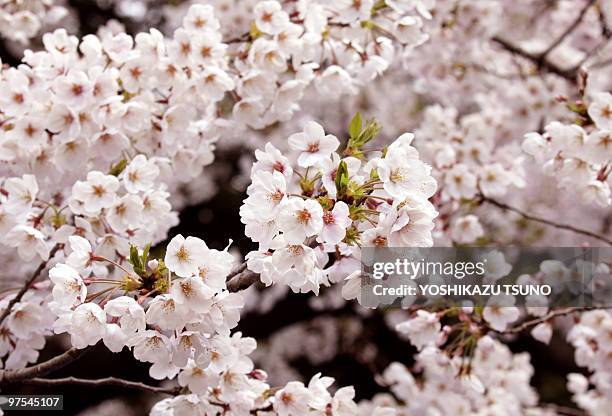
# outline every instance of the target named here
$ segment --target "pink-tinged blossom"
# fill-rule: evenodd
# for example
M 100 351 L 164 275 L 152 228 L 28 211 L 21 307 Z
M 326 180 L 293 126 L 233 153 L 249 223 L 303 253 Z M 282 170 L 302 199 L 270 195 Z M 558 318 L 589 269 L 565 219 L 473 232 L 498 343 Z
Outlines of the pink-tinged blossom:
M 324 159 L 337 149 L 340 143 L 336 137 L 330 134 L 326 135 L 322 127 L 316 122 L 308 121 L 305 126 L 303 132 L 294 134 L 288 138 L 289 145 L 294 149 L 301 152 L 298 158 L 298 162 L 299 166 L 304 167 L 312 166 Z

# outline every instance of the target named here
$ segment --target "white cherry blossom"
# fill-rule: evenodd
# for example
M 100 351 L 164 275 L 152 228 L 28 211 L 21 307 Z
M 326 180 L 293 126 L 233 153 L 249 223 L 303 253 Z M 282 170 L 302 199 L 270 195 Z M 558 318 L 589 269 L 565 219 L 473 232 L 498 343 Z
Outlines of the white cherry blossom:
M 326 135 L 322 127 L 316 122 L 310 121 L 305 124 L 303 132 L 294 134 L 289 137 L 288 141 L 291 147 L 301 152 L 298 159 L 298 164 L 302 167 L 308 167 L 314 165 L 328 156 L 337 149 L 340 143 L 336 137 L 330 134 Z

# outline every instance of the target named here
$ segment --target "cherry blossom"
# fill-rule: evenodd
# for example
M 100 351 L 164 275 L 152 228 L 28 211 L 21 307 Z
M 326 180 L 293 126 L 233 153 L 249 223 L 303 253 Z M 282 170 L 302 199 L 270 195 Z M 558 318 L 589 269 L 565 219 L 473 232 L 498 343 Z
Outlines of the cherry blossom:
M 197 274 L 199 265 L 202 257 L 205 253 L 206 247 L 205 243 L 201 240 L 191 237 L 184 238 L 182 235 L 176 235 L 168 245 L 164 261 L 169 269 L 181 277 L 189 277 Z
M 305 125 L 303 133 L 295 133 L 287 139 L 292 148 L 301 151 L 298 160 L 299 167 L 307 167 L 315 165 L 318 162 L 323 160 L 339 147 L 339 141 L 334 135 L 326 135 L 322 127 L 315 122 L 309 122 Z
M 11 1 L 0 4 L 0 35 L 5 40 L 0 71 L 0 232 L 3 237 L 0 252 L 7 280 L 0 293 L 0 347 L 2 388 L 31 383 L 106 385 L 109 380 L 40 378 L 58 362 L 72 362 L 95 345 L 145 363 L 156 385 L 111 379 L 116 384 L 166 394 L 151 401 L 151 415 L 325 415 L 466 414 L 550 415 L 558 410 L 537 393 L 540 364 L 526 352 L 512 352 L 507 344 L 524 332 L 553 350 L 566 340 L 582 373 L 567 373 L 567 387 L 575 406 L 594 416 L 608 414 L 612 322 L 608 311 L 590 306 L 557 308 L 545 296 L 493 297 L 486 304 L 440 305 L 425 309 L 409 297 L 391 307 L 364 308 L 362 259 L 370 248 L 484 247 L 485 278 L 488 283 L 503 282 L 519 269 L 500 251 L 503 246 L 609 247 L 612 173 L 612 99 L 609 75 L 610 1 L 540 2 L 473 2 L 465 0 L 215 1 L 156 2 L 112 0 L 105 6 L 120 19 L 108 21 L 94 32 L 78 25 L 81 13 L 71 1 Z M 577 295 L 586 289 L 579 270 L 594 271 L 598 297 L 608 295 L 609 259 L 596 258 L 570 265 L 548 259 L 517 278 L 524 287 L 543 282 Z M 337 381 L 317 371 L 340 356 L 353 360 L 371 374 L 372 395 L 341 373 Z M 399 357 L 378 339 L 378 330 L 403 347 Z M 68 351 L 45 363 L 48 345 L 63 345 Z M 296 322 L 281 309 L 285 300 L 302 319 Z M 283 324 L 263 336 L 269 322 Z M 185 220 L 193 210 L 202 224 Z M 243 228 L 230 224 L 236 212 Z

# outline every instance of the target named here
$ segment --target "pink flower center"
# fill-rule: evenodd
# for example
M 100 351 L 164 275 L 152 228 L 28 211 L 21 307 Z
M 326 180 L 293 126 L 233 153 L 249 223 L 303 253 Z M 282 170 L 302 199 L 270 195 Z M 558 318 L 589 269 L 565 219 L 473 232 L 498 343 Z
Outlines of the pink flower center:
M 278 161 L 274 163 L 273 168 L 276 171 L 283 173 L 285 169 L 283 164 L 280 162 Z
M 325 224 L 331 224 L 335 223 L 335 219 L 333 213 L 330 211 L 326 211 L 323 216 L 323 220 Z
M 320 144 L 317 142 L 313 142 L 308 145 L 308 147 L 307 151 L 310 153 L 315 153 L 319 151 L 320 149 Z

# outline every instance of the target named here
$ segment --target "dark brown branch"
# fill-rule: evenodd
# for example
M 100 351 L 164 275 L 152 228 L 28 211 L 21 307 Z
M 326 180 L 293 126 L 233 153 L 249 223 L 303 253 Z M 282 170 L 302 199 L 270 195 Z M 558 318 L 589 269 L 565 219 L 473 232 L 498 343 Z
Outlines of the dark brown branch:
M 228 39 L 223 41 L 223 43 L 228 44 L 238 43 L 242 43 L 246 42 L 250 39 L 250 35 L 249 33 L 245 33 L 240 36 L 234 38 Z
M 528 220 L 538 222 L 561 229 L 571 231 L 575 233 L 584 235 L 604 242 L 612 246 L 612 239 L 587 230 L 581 229 L 570 225 L 558 223 L 550 220 L 527 213 L 519 209 L 485 196 L 481 195 L 480 200 L 488 203 L 502 209 L 513 212 Z
M 0 385 L 5 384 L 20 382 L 24 380 L 44 376 L 54 371 L 58 370 L 75 361 L 81 357 L 89 351 L 92 347 L 88 347 L 83 349 L 72 348 L 61 354 L 46 361 L 23 369 L 15 370 L 4 370 L 0 371 Z
M 65 377 L 67 378 L 50 379 L 40 378 L 24 379 L 19 383 L 50 387 L 56 386 L 73 385 L 95 387 L 114 386 L 154 393 L 158 393 L 172 395 L 177 395 L 181 392 L 181 387 L 170 387 L 168 388 L 149 385 L 144 383 L 126 380 L 114 377 L 108 377 L 94 380 L 90 379 L 84 379 L 73 377 Z
M 607 23 L 605 14 L 600 5 L 598 5 L 599 18 L 601 30 L 601 34 L 602 38 L 592 49 L 588 51 L 578 64 L 574 67 L 580 68 L 585 62 L 598 53 L 606 46 L 612 36 L 612 32 L 608 26 Z M 594 64 L 590 68 L 595 68 Z
M 540 55 L 531 53 L 512 43 L 500 37 L 495 37 L 491 39 L 509 52 L 520 56 L 531 61 L 533 63 L 539 68 L 555 74 L 573 83 L 576 83 L 577 71 L 575 68 L 568 69 L 564 69 L 546 59 L 542 59 Z
M 244 263 L 245 266 L 243 270 L 233 275 L 234 276 L 230 275 L 227 284 L 226 282 L 228 291 L 233 292 L 237 292 L 246 289 L 255 283 L 259 280 L 259 274 L 246 269 L 246 263 Z
M 588 0 L 576 18 L 557 39 L 552 42 L 547 49 L 540 53 L 531 53 L 516 45 L 500 37 L 494 37 L 492 40 L 500 45 L 508 51 L 529 60 L 536 65 L 538 69 L 542 69 L 562 77 L 573 83 L 576 83 L 578 72 L 584 61 L 572 68 L 565 69 L 553 63 L 547 59 L 548 55 L 568 37 L 580 24 L 583 20 L 589 8 L 594 4 L 596 0 Z M 608 36 L 606 27 L 603 31 L 604 42 Z M 589 53 L 587 57 L 598 49 L 600 45 Z M 600 17 L 603 15 L 600 12 Z
M 24 286 L 20 290 L 15 297 L 10 300 L 7 306 L 0 315 L 0 326 L 4 321 L 8 317 L 14 306 L 18 303 L 40 274 L 46 267 L 49 261 L 54 257 L 55 253 L 59 250 L 60 246 L 56 244 L 50 252 L 48 260 L 42 262 L 24 284 Z
M 550 46 L 537 57 L 543 61 L 551 51 L 555 49 L 558 45 L 562 43 L 564 39 L 572 33 L 578 26 L 582 21 L 589 8 L 595 3 L 595 0 L 588 0 L 587 4 L 583 7 L 579 14 L 569 27 L 554 41 L 550 45 Z
M 244 262 L 239 265 L 233 268 L 229 275 L 227 276 L 226 280 L 230 280 L 230 278 L 242 272 L 247 269 L 247 264 L 248 263 Z

